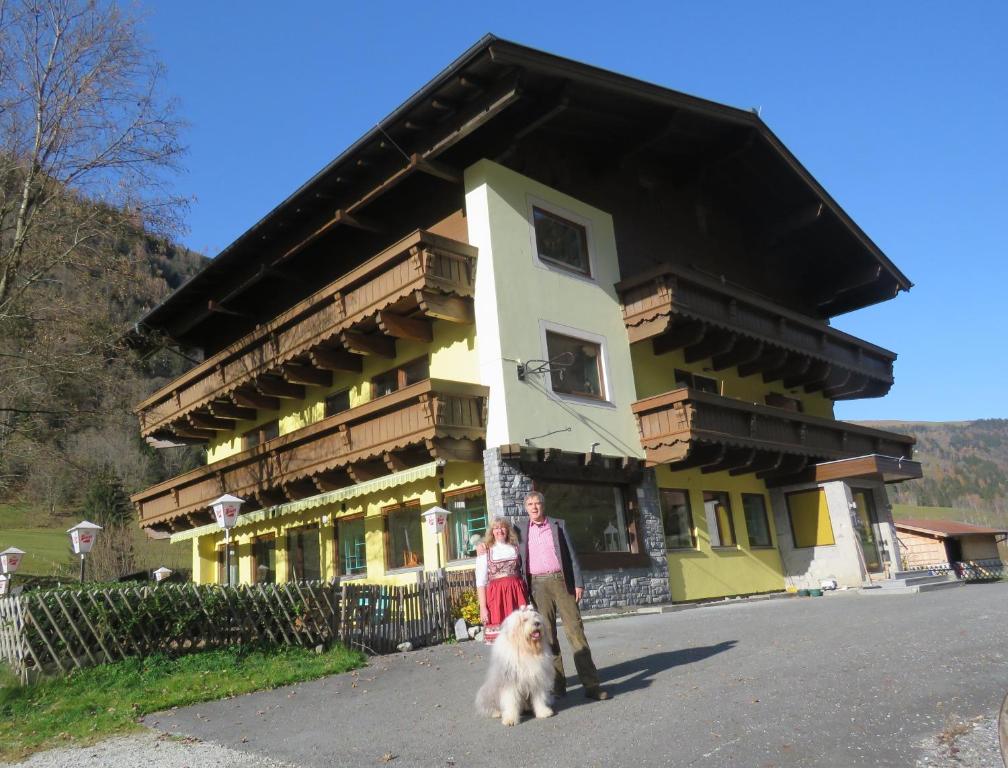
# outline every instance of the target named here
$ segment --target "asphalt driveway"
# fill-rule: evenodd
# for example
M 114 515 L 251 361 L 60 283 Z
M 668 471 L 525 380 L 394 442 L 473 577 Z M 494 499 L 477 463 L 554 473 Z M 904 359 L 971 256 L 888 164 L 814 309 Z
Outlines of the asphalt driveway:
M 956 764 L 958 745 L 978 723 L 988 729 L 975 738 L 990 741 L 992 719 L 1008 689 L 1008 582 L 913 596 L 867 597 L 853 593 L 725 605 L 665 614 L 641 615 L 587 623 L 586 631 L 611 701 L 586 702 L 574 677 L 553 719 L 524 721 L 512 730 L 476 715 L 471 702 L 485 670 L 486 649 L 472 642 L 374 658 L 366 669 L 317 681 L 149 716 L 145 723 L 154 729 L 196 737 L 302 766 L 496 766 L 591 765 L 784 767 L 789 766 L 900 766 Z M 996 748 L 985 742 L 976 766 L 995 765 Z

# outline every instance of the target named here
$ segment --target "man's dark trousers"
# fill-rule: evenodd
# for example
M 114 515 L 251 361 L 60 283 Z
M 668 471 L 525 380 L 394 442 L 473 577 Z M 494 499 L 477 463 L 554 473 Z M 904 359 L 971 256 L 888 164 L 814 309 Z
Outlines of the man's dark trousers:
M 531 576 L 532 599 L 544 619 L 550 636 L 549 640 L 554 656 L 554 693 L 562 696 L 566 691 L 566 680 L 557 632 L 556 620 L 558 613 L 562 621 L 566 637 L 572 649 L 576 670 L 586 692 L 599 690 L 599 677 L 584 632 L 582 619 L 574 597 L 567 590 L 563 573 L 554 573 L 542 576 Z

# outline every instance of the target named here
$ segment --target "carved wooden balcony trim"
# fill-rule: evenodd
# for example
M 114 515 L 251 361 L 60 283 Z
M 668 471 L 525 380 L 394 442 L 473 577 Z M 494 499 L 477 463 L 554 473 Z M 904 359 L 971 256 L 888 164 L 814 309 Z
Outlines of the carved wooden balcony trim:
M 481 385 L 428 379 L 275 438 L 252 448 L 158 484 L 133 496 L 142 527 L 167 526 L 174 530 L 191 527 L 185 516 L 205 512 L 212 500 L 225 491 L 251 500 L 250 509 L 266 505 L 265 499 L 303 495 L 308 484 L 339 487 L 353 484 L 355 475 L 388 475 L 394 467 L 407 467 L 435 459 L 481 461 L 486 425 L 487 388 Z
M 235 394 L 242 388 L 249 389 L 248 398 L 257 396 L 250 388 L 266 374 L 286 375 L 290 384 L 322 381 L 328 370 L 360 370 L 360 354 L 394 354 L 396 337 L 424 334 L 424 324 L 436 319 L 472 323 L 476 248 L 420 229 L 387 249 L 168 384 L 136 406 L 143 436 L 156 435 L 170 438 L 184 418 L 195 411 L 210 411 L 213 403 L 231 400 L 244 407 L 248 397 Z M 206 439 L 206 435 L 196 434 L 194 439 Z
M 651 339 L 656 353 L 683 348 L 687 361 L 711 358 L 716 371 L 737 365 L 740 375 L 762 374 L 765 381 L 783 380 L 788 387 L 803 386 L 807 392 L 821 391 L 832 400 L 882 396 L 892 387 L 895 353 L 838 330 L 821 321 L 796 313 L 743 289 L 724 284 L 699 272 L 665 264 L 617 284 L 630 343 Z

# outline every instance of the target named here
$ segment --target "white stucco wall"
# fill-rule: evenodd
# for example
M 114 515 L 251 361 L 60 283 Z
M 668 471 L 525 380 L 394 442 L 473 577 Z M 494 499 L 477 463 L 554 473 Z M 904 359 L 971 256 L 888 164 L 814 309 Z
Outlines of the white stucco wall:
M 490 387 L 487 446 L 515 443 L 585 452 L 596 442 L 598 453 L 643 457 L 636 422 L 630 410 L 635 391 L 628 341 L 615 285 L 620 276 L 611 215 L 485 159 L 465 170 L 466 208 L 469 242 L 479 249 L 475 304 L 481 382 Z M 547 375 L 531 376 L 520 382 L 517 376 L 517 363 L 546 358 L 545 330 L 602 343 L 606 398 L 603 402 L 552 393 Z M 592 262 L 591 280 L 540 263 L 533 250 L 534 236 L 531 221 L 532 203 L 587 224 Z

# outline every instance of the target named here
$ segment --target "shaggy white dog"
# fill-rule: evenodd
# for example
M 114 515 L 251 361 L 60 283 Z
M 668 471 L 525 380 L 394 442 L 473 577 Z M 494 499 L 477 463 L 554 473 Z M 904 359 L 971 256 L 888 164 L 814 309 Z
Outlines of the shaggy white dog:
M 537 718 L 551 717 L 554 713 L 549 705 L 554 675 L 552 653 L 545 641 L 543 616 L 529 606 L 525 606 L 511 613 L 502 624 L 500 633 L 492 648 L 490 667 L 485 681 L 476 695 L 476 705 L 482 714 L 491 717 L 500 717 L 503 726 L 514 726 L 519 720 L 521 712 L 531 708 Z

